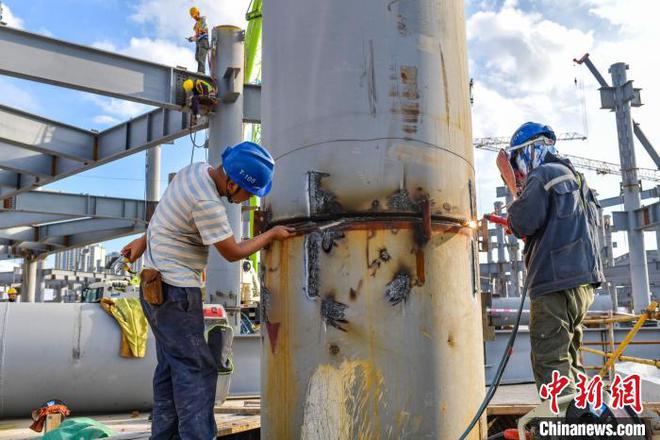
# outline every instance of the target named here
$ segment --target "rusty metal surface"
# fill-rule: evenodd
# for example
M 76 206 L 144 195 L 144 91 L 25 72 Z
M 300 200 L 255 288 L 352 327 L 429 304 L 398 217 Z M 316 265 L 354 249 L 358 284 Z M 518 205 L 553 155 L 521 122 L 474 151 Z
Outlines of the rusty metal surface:
M 262 224 L 287 224 L 297 228 L 297 236 L 271 245 L 263 257 L 262 439 L 417 439 L 458 438 L 478 407 L 484 392 L 483 352 L 477 264 L 476 237 L 468 225 L 475 220 L 474 179 L 463 2 L 456 0 L 307 0 L 281 0 L 264 4 L 264 46 L 262 106 L 264 142 L 277 160 L 272 193 L 264 200 Z M 484 438 L 486 430 L 483 423 L 469 438 Z
M 484 383 L 479 296 L 474 296 L 470 277 L 465 275 L 472 264 L 469 251 L 472 240 L 467 234 L 435 231 L 423 249 L 416 250 L 413 228 L 395 230 L 350 229 L 345 231 L 329 251 L 301 236 L 273 246 L 265 253 L 264 284 L 269 292 L 264 311 L 266 320 L 262 356 L 262 394 L 265 402 L 262 428 L 269 438 L 345 439 L 358 438 L 458 438 L 483 396 Z M 305 274 L 310 266 L 318 269 L 316 278 L 308 278 Z M 308 246 L 318 246 L 317 252 L 309 253 Z M 314 291 L 315 295 L 305 295 L 305 289 Z

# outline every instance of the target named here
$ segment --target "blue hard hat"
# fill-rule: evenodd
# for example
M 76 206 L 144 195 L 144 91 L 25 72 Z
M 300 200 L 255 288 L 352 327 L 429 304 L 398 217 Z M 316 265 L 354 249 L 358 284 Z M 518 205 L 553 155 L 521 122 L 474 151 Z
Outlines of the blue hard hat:
M 227 176 L 241 188 L 257 196 L 261 197 L 267 194 L 271 189 L 275 163 L 270 153 L 263 147 L 253 142 L 245 141 L 231 147 L 227 147 L 222 154 L 222 166 Z
M 527 142 L 540 136 L 545 136 L 551 139 L 553 142 L 556 141 L 556 136 L 553 130 L 550 126 L 534 122 L 526 122 L 519 127 L 514 133 L 510 141 L 509 151 L 515 150 Z

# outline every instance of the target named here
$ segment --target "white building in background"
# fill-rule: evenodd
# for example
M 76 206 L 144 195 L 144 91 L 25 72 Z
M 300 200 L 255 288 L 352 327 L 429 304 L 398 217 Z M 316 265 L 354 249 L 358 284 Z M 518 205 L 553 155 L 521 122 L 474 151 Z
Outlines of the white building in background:
M 104 271 L 106 261 L 105 254 L 105 250 L 103 246 L 99 244 L 88 246 L 82 248 L 70 249 L 56 254 L 54 268 L 61 270 L 92 272 L 100 272 Z

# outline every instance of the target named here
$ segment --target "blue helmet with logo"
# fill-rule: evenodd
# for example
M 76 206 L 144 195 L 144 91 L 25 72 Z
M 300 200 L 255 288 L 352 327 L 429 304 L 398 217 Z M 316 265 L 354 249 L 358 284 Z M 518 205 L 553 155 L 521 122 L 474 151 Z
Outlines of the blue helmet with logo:
M 550 139 L 554 142 L 556 141 L 556 136 L 553 130 L 550 126 L 534 122 L 526 122 L 519 127 L 514 133 L 510 141 L 509 151 L 511 151 L 521 147 L 526 143 L 540 136 L 544 136 Z
M 275 163 L 273 158 L 267 150 L 258 144 L 249 141 L 245 141 L 231 147 L 227 147 L 222 154 L 222 167 L 228 177 L 240 187 L 253 194 L 260 197 L 265 196 L 271 189 Z

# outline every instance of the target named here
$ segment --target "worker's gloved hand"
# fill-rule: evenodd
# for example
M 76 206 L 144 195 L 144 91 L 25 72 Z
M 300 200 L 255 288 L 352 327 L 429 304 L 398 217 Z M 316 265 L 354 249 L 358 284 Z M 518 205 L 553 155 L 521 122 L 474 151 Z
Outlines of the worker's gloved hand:
M 192 42 L 194 41 L 194 37 L 191 36 L 186 38 L 188 40 L 186 41 Z

